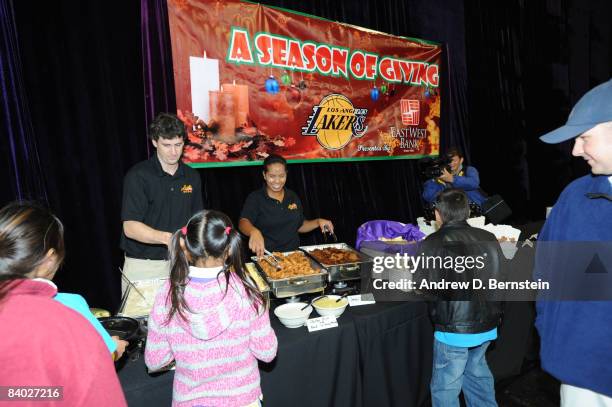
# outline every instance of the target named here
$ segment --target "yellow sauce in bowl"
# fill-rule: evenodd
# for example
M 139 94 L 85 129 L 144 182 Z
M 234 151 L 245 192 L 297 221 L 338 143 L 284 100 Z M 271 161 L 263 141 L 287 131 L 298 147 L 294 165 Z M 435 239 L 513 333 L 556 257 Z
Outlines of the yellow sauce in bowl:
M 340 301 L 336 302 L 338 298 L 334 298 L 324 297 L 326 298 L 321 298 L 315 301 L 314 302 L 315 305 L 320 308 L 325 308 L 329 309 L 340 308 L 345 306 L 347 302 L 347 298 L 342 298 Z

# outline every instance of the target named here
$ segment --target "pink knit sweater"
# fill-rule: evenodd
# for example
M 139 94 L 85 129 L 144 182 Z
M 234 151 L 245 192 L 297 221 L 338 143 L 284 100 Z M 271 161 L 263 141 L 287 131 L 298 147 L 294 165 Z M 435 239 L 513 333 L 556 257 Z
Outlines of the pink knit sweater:
M 173 406 L 245 406 L 256 401 L 261 396 L 260 381 L 257 359 L 268 362 L 275 358 L 277 347 L 277 338 L 271 328 L 267 309 L 258 314 L 248 300 L 245 290 L 238 278 L 233 274 L 225 297 L 225 278 L 221 275 L 218 280 L 200 282 L 196 279 L 191 280 L 185 289 L 185 297 L 192 314 L 185 312 L 189 319 L 189 324 L 176 314 L 169 323 L 165 324 L 170 306 L 169 283 L 165 284 L 157 295 L 153 309 L 149 317 L 145 361 L 150 370 L 157 370 L 167 365 L 174 359 L 177 363 L 173 386 Z

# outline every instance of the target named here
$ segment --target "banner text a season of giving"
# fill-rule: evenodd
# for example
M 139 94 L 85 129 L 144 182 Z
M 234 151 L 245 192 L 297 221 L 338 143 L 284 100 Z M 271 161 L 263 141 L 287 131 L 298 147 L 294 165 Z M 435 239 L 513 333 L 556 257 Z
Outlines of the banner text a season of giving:
M 305 72 L 317 72 L 322 75 L 338 77 L 342 76 L 348 79 L 349 75 L 353 78 L 361 80 L 375 80 L 379 75 L 383 80 L 393 83 L 401 83 L 418 86 L 437 87 L 439 83 L 439 68 L 437 64 L 432 64 L 422 61 L 404 60 L 389 56 L 380 56 L 374 53 L 361 50 L 353 50 L 329 44 L 298 40 L 265 32 L 258 32 L 252 39 L 247 29 L 239 27 L 232 27 L 226 61 L 235 64 L 255 64 Z

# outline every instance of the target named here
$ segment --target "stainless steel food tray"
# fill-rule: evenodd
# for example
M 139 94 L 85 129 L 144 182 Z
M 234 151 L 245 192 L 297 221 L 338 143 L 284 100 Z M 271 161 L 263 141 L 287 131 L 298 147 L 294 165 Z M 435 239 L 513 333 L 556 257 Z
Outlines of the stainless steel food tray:
M 168 278 L 154 278 L 152 279 L 139 280 L 130 282 L 123 296 L 117 315 L 130 317 L 138 319 L 147 319 L 152 308 L 157 294 Z
M 308 256 L 328 270 L 329 281 L 334 282 L 354 280 L 359 280 L 362 275 L 369 275 L 371 272 L 373 264 L 373 259 L 369 256 L 358 251 L 345 243 L 337 243 L 333 244 L 328 244 L 305 246 L 301 246 L 300 250 L 304 251 Z M 310 252 L 316 249 L 324 249 L 326 248 L 333 248 L 347 250 L 354 252 L 359 256 L 359 261 L 340 264 L 324 264 L 311 255 Z
M 270 300 L 270 287 L 267 282 L 262 276 L 259 270 L 254 263 L 245 263 L 246 272 L 247 276 L 252 282 L 259 290 L 261 292 L 265 299 Z
M 309 261 L 311 266 L 315 269 L 321 269 L 320 273 L 309 275 L 299 276 L 281 279 L 273 279 L 267 276 L 267 275 L 258 263 L 258 257 L 254 256 L 251 259 L 257 268 L 261 275 L 266 281 L 275 297 L 279 298 L 283 298 L 322 291 L 326 286 L 328 275 L 327 270 L 309 256 L 305 256 Z M 286 252 L 281 254 L 283 257 L 295 252 Z

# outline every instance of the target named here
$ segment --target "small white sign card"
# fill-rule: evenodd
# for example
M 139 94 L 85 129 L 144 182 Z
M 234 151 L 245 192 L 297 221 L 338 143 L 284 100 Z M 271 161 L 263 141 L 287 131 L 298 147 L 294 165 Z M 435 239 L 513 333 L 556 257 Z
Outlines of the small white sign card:
M 376 302 L 374 298 L 373 294 L 369 293 L 367 294 L 360 294 L 347 296 L 348 301 L 350 306 L 359 306 L 364 305 L 375 304 Z
M 306 322 L 307 327 L 309 332 L 312 332 L 330 328 L 337 327 L 338 325 L 337 320 L 335 316 L 331 316 L 327 315 L 329 316 L 325 316 L 309 319 Z

